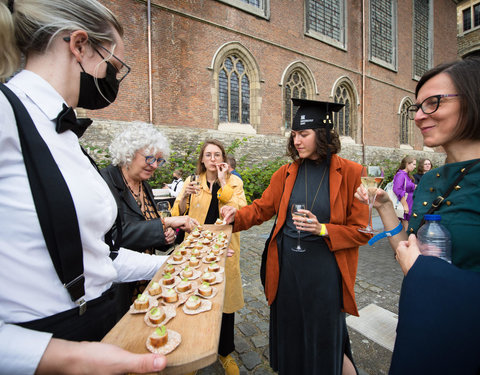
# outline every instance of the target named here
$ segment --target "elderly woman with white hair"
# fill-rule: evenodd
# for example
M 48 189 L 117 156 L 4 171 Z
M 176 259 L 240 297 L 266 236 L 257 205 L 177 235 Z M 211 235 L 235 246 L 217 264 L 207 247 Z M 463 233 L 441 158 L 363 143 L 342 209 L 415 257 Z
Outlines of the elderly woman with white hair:
M 161 218 L 155 206 L 152 190 L 147 181 L 153 174 L 156 169 L 164 164 L 170 153 L 170 149 L 167 139 L 151 124 L 135 122 L 114 138 L 109 148 L 112 159 L 112 164 L 100 172 L 116 198 L 122 225 L 121 231 L 114 227 L 113 236 L 120 242 L 120 246 L 141 252 L 154 254 L 156 249 L 160 249 L 174 242 L 175 238 L 174 227 L 189 231 L 199 222 L 186 216 Z M 129 297 L 135 296 L 147 283 L 138 282 L 130 285 Z
M 170 149 L 167 139 L 151 124 L 135 122 L 114 138 L 109 148 L 112 159 L 112 164 L 100 172 L 117 199 L 117 202 L 122 223 L 121 246 L 143 252 L 154 253 L 155 249 L 163 247 L 174 242 L 175 238 L 175 232 L 172 228 L 179 228 L 189 231 L 196 222 L 187 216 L 161 218 L 155 206 L 152 190 L 147 181 L 153 174 L 156 169 L 164 164 L 170 153 Z M 114 237 L 118 233 L 114 229 Z

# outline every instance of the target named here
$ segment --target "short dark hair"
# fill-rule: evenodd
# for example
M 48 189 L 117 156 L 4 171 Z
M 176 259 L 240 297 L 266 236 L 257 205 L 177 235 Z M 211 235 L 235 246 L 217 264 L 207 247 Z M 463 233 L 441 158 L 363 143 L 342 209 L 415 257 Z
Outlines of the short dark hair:
M 341 148 L 341 144 L 340 139 L 338 133 L 334 130 L 329 130 L 322 128 L 318 128 L 316 129 L 312 129 L 316 135 L 316 154 L 320 157 L 315 161 L 319 163 L 326 159 L 327 155 L 327 146 L 329 149 L 331 154 L 336 154 L 340 152 Z M 286 155 L 292 158 L 293 161 L 299 159 L 299 155 L 294 145 L 293 136 L 291 133 L 287 145 L 287 150 Z M 327 143 L 326 132 L 329 131 L 330 133 L 330 144 Z
M 236 169 L 236 160 L 233 155 L 227 155 L 227 159 L 226 159 L 228 164 L 229 164 L 232 169 Z
M 449 75 L 459 95 L 460 105 L 460 113 L 458 122 L 454 132 L 453 139 L 458 140 L 480 140 L 480 57 L 472 56 L 461 60 L 442 64 L 426 72 L 419 81 L 416 87 L 415 95 L 418 96 L 419 91 L 426 82 L 438 74 L 445 73 Z

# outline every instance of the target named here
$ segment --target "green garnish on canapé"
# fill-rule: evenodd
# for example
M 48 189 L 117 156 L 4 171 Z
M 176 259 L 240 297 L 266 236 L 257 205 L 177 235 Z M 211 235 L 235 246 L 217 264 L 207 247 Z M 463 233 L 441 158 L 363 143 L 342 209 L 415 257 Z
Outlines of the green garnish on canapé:
M 166 272 L 163 276 L 163 278 L 167 279 L 171 278 L 171 274 L 167 272 L 167 274 Z
M 207 287 L 211 285 L 209 283 L 204 281 L 203 283 L 202 281 L 202 285 L 204 286 L 208 286 Z
M 193 296 L 195 295 L 191 296 L 188 298 L 192 301 L 196 301 L 200 298 L 197 296 Z
M 163 324 L 162 326 L 156 328 L 155 333 L 159 336 L 164 336 L 166 333 L 166 328 Z
M 155 307 L 150 311 L 151 315 L 159 315 L 159 311 L 158 308 Z
M 190 267 L 188 266 L 187 265 L 184 269 L 184 271 L 189 271 Z
M 209 265 L 213 266 L 216 266 L 216 262 L 213 262 Z
M 142 294 L 138 294 L 137 299 L 143 301 L 147 299 L 146 295 Z
M 184 282 L 188 282 L 188 278 L 183 278 L 182 281 Z

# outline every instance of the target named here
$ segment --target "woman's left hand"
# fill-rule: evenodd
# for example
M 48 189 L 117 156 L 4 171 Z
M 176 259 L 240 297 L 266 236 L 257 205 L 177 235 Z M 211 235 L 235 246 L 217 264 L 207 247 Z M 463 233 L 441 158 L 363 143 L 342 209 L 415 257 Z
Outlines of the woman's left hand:
M 226 180 L 228 169 L 228 164 L 224 162 L 220 163 L 217 163 L 216 166 L 218 179 L 222 187 L 226 184 Z
M 164 231 L 165 240 L 166 244 L 172 244 L 175 240 L 176 236 L 176 232 L 170 227 Z
M 235 251 L 233 249 L 229 248 L 227 250 L 227 257 L 232 257 L 234 255 Z
M 312 213 L 308 210 L 302 209 L 298 212 L 306 215 L 305 217 L 296 215 L 293 216 L 293 221 L 298 231 L 299 230 L 307 232 L 310 232 L 314 234 L 319 234 L 321 230 L 321 223 L 319 223 L 317 217 Z M 324 234 L 327 235 L 327 233 Z
M 421 255 L 417 242 L 417 237 L 413 234 L 411 234 L 408 239 L 408 241 L 401 241 L 397 247 L 396 252 L 396 258 L 400 265 L 404 274 L 406 275 L 417 259 L 419 255 Z

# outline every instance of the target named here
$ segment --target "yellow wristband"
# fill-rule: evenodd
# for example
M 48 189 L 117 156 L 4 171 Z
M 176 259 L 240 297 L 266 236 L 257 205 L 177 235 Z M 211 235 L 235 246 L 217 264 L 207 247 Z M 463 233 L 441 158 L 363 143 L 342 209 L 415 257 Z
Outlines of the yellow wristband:
M 321 227 L 319 235 L 321 236 L 325 236 L 326 232 L 326 226 L 325 224 L 321 224 L 320 223 Z

